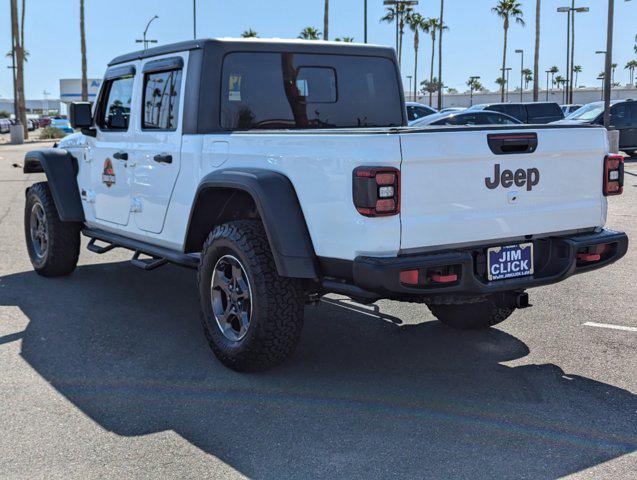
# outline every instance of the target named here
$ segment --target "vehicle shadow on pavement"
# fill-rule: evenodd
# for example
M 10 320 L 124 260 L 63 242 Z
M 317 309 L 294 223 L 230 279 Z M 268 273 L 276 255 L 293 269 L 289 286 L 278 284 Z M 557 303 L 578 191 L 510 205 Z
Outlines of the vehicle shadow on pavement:
M 370 478 L 555 478 L 573 473 L 637 450 L 637 396 L 613 386 L 582 377 L 569 375 L 554 364 L 507 366 L 500 363 L 524 357 L 529 351 L 524 343 L 503 331 L 458 332 L 432 321 L 407 326 L 325 302 L 320 308 L 308 307 L 303 338 L 296 355 L 282 367 L 262 374 L 238 374 L 221 367 L 207 347 L 199 324 L 194 272 L 170 266 L 148 275 L 125 262 L 79 267 L 72 277 L 46 280 L 29 271 L 0 278 L 0 305 L 18 305 L 30 321 L 21 336 L 21 355 L 40 375 L 87 416 L 107 430 L 123 436 L 137 436 L 170 430 L 249 477 L 277 479 L 295 477 Z M 0 342 L 0 346 L 20 339 L 14 334 Z

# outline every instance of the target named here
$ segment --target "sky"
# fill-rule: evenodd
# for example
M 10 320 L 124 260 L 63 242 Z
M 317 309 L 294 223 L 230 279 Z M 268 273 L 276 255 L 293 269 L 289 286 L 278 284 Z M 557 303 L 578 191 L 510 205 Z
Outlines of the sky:
M 148 36 L 164 44 L 193 38 L 192 0 L 85 0 L 89 79 L 101 77 L 109 60 L 120 54 L 140 49 L 135 40 L 140 38 L 147 22 L 154 14 L 160 17 L 150 25 Z M 43 98 L 43 90 L 49 91 L 51 98 L 59 98 L 59 78 L 79 78 L 81 74 L 79 26 L 79 0 L 26 0 L 25 48 L 30 52 L 25 75 L 26 94 L 29 99 Z M 446 85 L 462 91 L 469 76 L 476 74 L 487 88 L 494 89 L 501 65 L 503 38 L 502 21 L 490 11 L 496 0 L 445 0 L 445 19 L 449 29 L 444 38 L 443 79 Z M 324 0 L 197 0 L 197 32 L 199 38 L 236 37 L 249 28 L 256 30 L 260 37 L 295 38 L 304 27 L 313 26 L 322 31 Z M 596 76 L 603 70 L 603 57 L 593 52 L 605 49 L 607 0 L 576 0 L 576 6 L 590 6 L 590 13 L 578 14 L 575 63 L 584 68 L 579 80 L 580 85 L 597 86 Z M 564 72 L 566 61 L 566 14 L 556 12 L 557 7 L 570 4 L 570 0 L 542 0 L 542 36 L 540 65 L 541 73 L 555 64 Z M 637 55 L 633 50 L 637 33 L 637 1 L 616 0 L 614 61 L 619 63 L 615 80 L 627 84 L 630 76 L 623 66 Z M 527 26 L 512 25 L 510 29 L 508 63 L 512 68 L 511 89 L 519 85 L 515 72 L 520 69 L 520 55 L 514 53 L 514 49 L 524 49 L 526 65 L 531 66 L 533 57 L 535 0 L 521 0 Z M 330 38 L 347 35 L 363 42 L 363 0 L 330 0 Z M 381 0 L 368 0 L 368 42 L 393 46 L 395 42 L 395 26 L 379 22 L 385 10 Z M 2 2 L 0 16 L 0 52 L 11 51 L 9 0 Z M 403 81 L 408 89 L 407 75 L 414 75 L 413 34 L 407 31 L 404 38 Z M 431 46 L 430 38 L 421 38 L 418 79 L 428 78 Z M 12 98 L 11 70 L 0 68 L 0 98 Z M 439 0 L 421 0 L 416 9 L 426 17 L 439 16 Z M 11 59 L 3 58 L 4 65 L 9 65 Z

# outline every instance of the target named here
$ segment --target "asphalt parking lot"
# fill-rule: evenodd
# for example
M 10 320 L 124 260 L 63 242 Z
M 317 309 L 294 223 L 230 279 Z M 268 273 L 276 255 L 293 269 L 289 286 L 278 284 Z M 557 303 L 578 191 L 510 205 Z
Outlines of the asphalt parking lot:
M 608 227 L 626 231 L 633 240 L 626 258 L 611 267 L 529 292 L 533 307 L 516 313 L 505 323 L 485 332 L 458 332 L 439 324 L 424 306 L 384 301 L 375 309 L 333 297 L 307 310 L 304 334 L 296 355 L 281 368 L 262 374 L 237 374 L 222 367 L 210 353 L 199 325 L 194 272 L 169 265 L 149 274 L 129 265 L 130 254 L 120 249 L 101 256 L 83 250 L 76 273 L 68 278 L 44 279 L 32 272 L 23 239 L 24 188 L 41 176 L 26 176 L 13 163 L 21 164 L 24 152 L 35 147 L 0 147 L 0 478 L 409 478 L 637 478 L 637 162 L 627 163 L 625 195 L 611 199 Z

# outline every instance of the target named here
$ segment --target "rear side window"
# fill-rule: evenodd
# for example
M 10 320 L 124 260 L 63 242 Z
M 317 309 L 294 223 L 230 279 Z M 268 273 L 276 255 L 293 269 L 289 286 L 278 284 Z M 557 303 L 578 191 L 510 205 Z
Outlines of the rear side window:
M 130 118 L 131 105 L 134 76 L 127 76 L 106 81 L 104 88 L 104 93 L 101 99 L 98 118 L 98 126 L 103 130 L 109 130 L 124 131 L 128 129 Z
M 514 121 L 512 119 L 507 117 L 503 115 L 499 115 L 492 113 L 486 115 L 485 124 L 507 125 L 518 124 Z
M 179 104 L 179 100 L 182 71 L 179 69 L 144 74 L 143 112 L 142 129 L 175 130 L 177 127 Z
M 259 53 L 237 52 L 225 56 L 222 71 L 221 106 L 221 127 L 231 130 L 270 129 L 306 129 L 402 126 L 402 106 L 394 63 L 387 59 L 376 57 L 281 53 Z
M 563 118 L 564 115 L 559 105 L 555 103 L 539 103 L 535 104 L 527 104 L 526 107 L 528 112 L 529 122 L 532 123 L 534 119 L 544 120 L 542 121 L 557 120 Z

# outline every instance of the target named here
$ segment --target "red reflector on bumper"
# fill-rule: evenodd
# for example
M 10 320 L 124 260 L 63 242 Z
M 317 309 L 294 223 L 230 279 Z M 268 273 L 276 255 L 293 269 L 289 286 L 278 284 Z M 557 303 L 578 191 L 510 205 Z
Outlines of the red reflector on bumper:
M 578 254 L 576 259 L 586 262 L 591 262 L 598 261 L 602 258 L 600 254 Z
M 407 270 L 405 271 L 401 271 L 399 277 L 401 283 L 407 285 L 418 285 L 419 271 L 417 270 Z
M 432 274 L 431 280 L 436 283 L 450 283 L 455 282 L 458 280 L 458 276 L 456 274 L 442 275 L 438 274 L 434 274 L 433 276 Z

